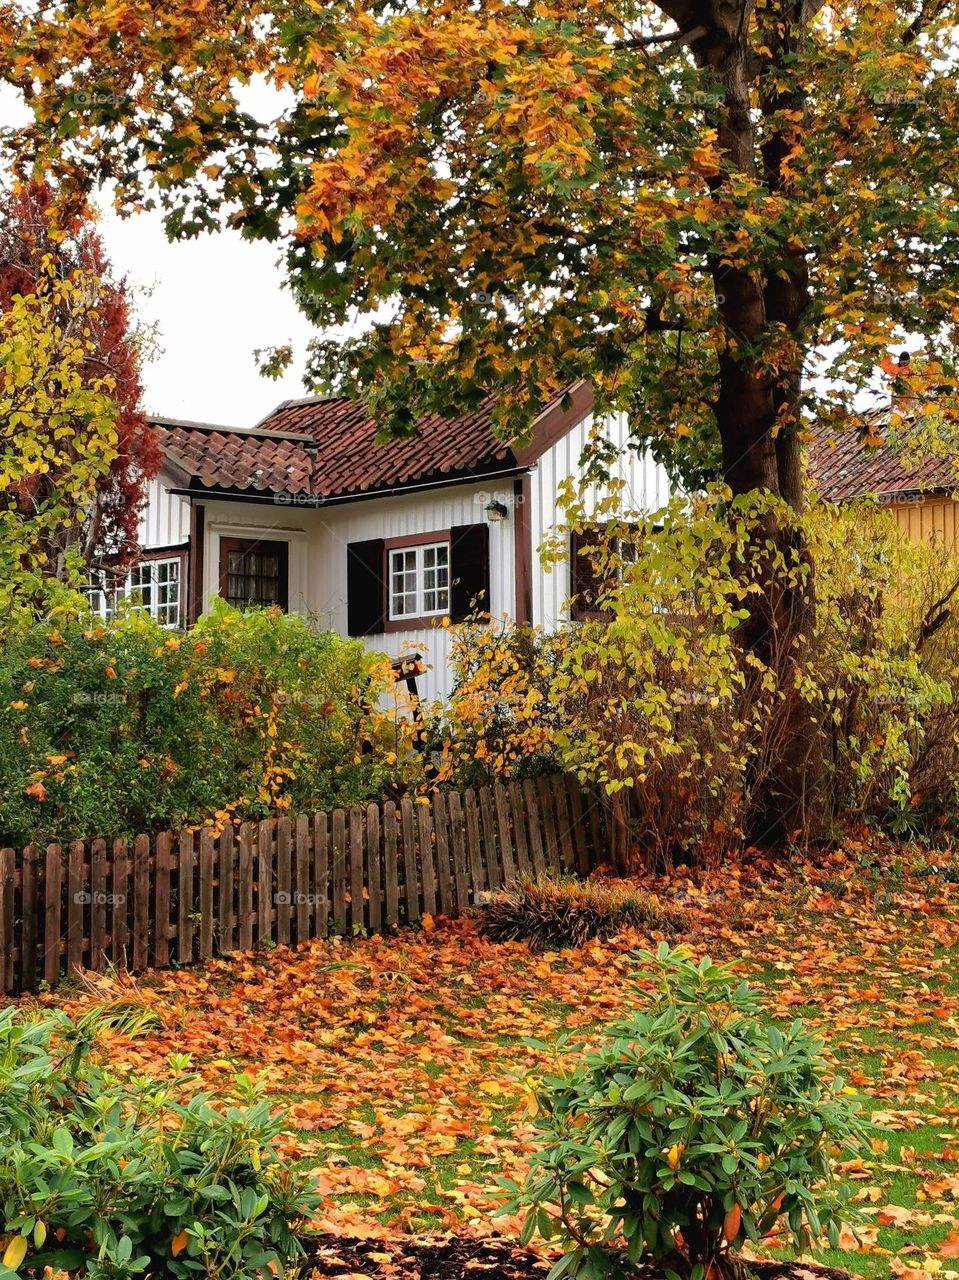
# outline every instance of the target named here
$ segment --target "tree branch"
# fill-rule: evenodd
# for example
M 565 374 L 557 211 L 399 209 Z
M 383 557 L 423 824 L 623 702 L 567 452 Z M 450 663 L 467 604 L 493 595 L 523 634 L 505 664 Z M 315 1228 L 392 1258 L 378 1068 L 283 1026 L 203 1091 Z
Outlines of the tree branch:
M 909 25 L 903 34 L 903 43 L 908 46 L 916 40 L 922 33 L 925 26 L 936 18 L 946 7 L 949 0 L 923 0 L 919 13 Z
M 921 650 L 927 640 L 949 620 L 952 615 L 953 611 L 945 607 L 959 589 L 959 578 L 957 578 L 948 591 L 930 606 L 926 613 L 920 628 L 915 647 L 917 653 Z
M 697 27 L 689 34 L 679 31 L 646 36 L 640 36 L 628 38 L 615 42 L 613 47 L 619 49 L 638 49 L 664 43 L 687 43 L 705 32 L 705 27 Z

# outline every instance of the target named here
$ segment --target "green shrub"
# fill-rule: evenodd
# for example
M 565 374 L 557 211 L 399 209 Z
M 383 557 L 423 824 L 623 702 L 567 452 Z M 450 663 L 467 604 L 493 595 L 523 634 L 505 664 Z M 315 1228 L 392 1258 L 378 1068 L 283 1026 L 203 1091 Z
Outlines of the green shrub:
M 273 610 L 236 611 L 221 603 L 185 635 L 170 634 L 141 612 L 131 611 L 106 625 L 89 618 L 40 623 L 7 638 L 0 659 L 0 841 L 12 843 L 125 835 L 210 821 L 222 822 L 357 803 L 418 775 L 419 757 L 410 749 L 408 732 L 391 724 L 375 705 L 388 684 L 388 662 L 364 651 L 361 645 L 315 629 L 307 619 Z
M 14 1273 L 39 1275 L 45 1266 L 103 1280 L 119 1280 L 138 1275 L 241 1280 L 286 1270 L 302 1254 L 294 1232 L 318 1201 L 308 1191 L 305 1175 L 281 1165 L 271 1148 L 281 1123 L 244 1077 L 237 1082 L 244 1104 L 217 1110 L 202 1093 L 181 1104 L 174 1097 L 191 1079 L 176 1075 L 170 1086 L 138 1080 L 125 1086 L 111 1079 L 92 1058 L 92 1047 L 102 1023 L 94 1016 L 76 1023 L 57 1013 L 31 1023 L 9 1008 L 0 1015 L 0 1203 L 3 1212 L 4 1264 Z
M 541 875 L 520 877 L 476 908 L 475 914 L 482 932 L 496 942 L 527 940 L 534 951 L 578 947 L 594 938 L 605 939 L 629 928 L 672 933 L 684 918 L 682 913 L 661 903 L 652 895 L 615 883 Z
M 897 835 L 923 834 L 932 839 L 959 827 L 959 621 L 954 584 L 959 578 L 959 555 L 939 545 L 912 545 L 889 512 L 868 501 L 836 508 L 811 498 L 802 517 L 756 494 L 731 500 L 724 490 L 677 500 L 655 515 L 601 511 L 583 557 L 600 589 L 601 616 L 570 624 L 546 640 L 525 633 L 461 631 L 454 643 L 459 679 L 443 722 L 449 760 L 513 777 L 548 751 L 558 770 L 575 774 L 610 810 L 615 863 L 625 854 L 665 870 L 678 861 L 712 861 L 770 833 L 770 783 L 795 763 L 797 706 L 809 731 L 809 783 L 789 819 L 793 838 L 824 837 L 848 824 L 875 823 Z M 805 600 L 813 616 L 783 614 L 761 657 L 744 645 L 743 628 L 755 583 L 772 574 L 788 599 Z M 761 533 L 771 518 L 792 532 L 789 546 L 772 554 Z M 571 523 L 583 529 L 589 522 L 572 506 Z M 568 530 L 555 552 L 568 556 Z
M 835 1245 L 841 1222 L 852 1220 L 849 1189 L 833 1177 L 832 1156 L 862 1143 L 870 1130 L 821 1055 L 821 1043 L 797 1021 L 782 1029 L 761 1016 L 757 992 L 706 958 L 697 966 L 662 944 L 656 956 L 637 955 L 641 973 L 657 972 L 660 990 L 647 1007 L 610 1026 L 599 1047 L 582 1054 L 579 1066 L 542 1082 L 536 1122 L 542 1141 L 524 1186 L 503 1182 L 513 1196 L 503 1212 L 527 1207 L 523 1241 L 537 1233 L 562 1240 L 567 1250 L 550 1275 L 584 1276 L 592 1280 L 625 1273 L 641 1259 L 654 1260 L 668 1277 L 729 1277 L 742 1273 L 731 1252 L 745 1239 L 756 1240 L 783 1218 L 797 1250 L 821 1243 L 823 1234 Z

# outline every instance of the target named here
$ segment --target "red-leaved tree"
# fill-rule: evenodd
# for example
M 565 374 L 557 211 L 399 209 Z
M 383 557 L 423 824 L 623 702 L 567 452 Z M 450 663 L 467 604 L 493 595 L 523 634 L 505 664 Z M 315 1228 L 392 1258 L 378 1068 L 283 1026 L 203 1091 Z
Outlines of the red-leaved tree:
M 60 277 L 80 270 L 96 291 L 82 317 L 93 338 L 87 362 L 91 380 L 109 377 L 115 386 L 112 395 L 118 406 L 116 459 L 98 484 L 93 504 L 64 523 L 56 535 L 56 544 L 47 548 L 49 565 L 58 578 L 66 580 L 71 553 L 89 567 L 103 568 L 119 575 L 136 557 L 139 517 L 145 500 L 147 480 L 159 469 L 159 453 L 142 408 L 141 364 L 145 340 L 132 312 L 126 279 L 116 279 L 98 232 L 89 221 L 78 222 L 65 233 L 53 231 L 47 214 L 54 196 L 49 186 L 37 182 L 0 196 L 0 312 L 8 309 L 13 296 L 34 294 L 46 263 Z M 44 484 L 56 483 L 53 475 L 36 477 L 15 496 L 25 514 L 51 495 L 43 492 Z M 65 330 L 77 322 L 76 315 L 64 314 L 59 321 Z

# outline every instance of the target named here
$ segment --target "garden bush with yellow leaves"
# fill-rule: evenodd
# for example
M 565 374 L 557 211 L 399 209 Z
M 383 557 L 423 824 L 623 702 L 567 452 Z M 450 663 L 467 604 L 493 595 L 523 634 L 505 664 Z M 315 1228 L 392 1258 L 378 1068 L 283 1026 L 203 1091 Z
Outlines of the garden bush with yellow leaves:
M 454 691 L 449 707 L 439 708 L 426 729 L 439 780 L 465 787 L 503 777 L 521 778 L 559 772 L 562 767 L 552 744 L 560 709 L 550 700 L 551 686 L 562 661 L 567 638 L 561 633 L 550 635 L 526 625 L 515 627 L 505 623 L 491 626 L 463 625 L 452 629 L 451 660 L 454 671 Z
M 126 835 L 206 822 L 220 823 L 354 803 L 418 778 L 420 765 L 410 742 L 411 728 L 376 709 L 381 694 L 390 687 L 389 662 L 314 626 L 306 619 L 269 610 L 236 611 L 220 602 L 186 634 L 171 634 L 135 608 L 108 623 L 77 615 L 31 625 L 7 637 L 0 660 L 0 840 L 11 843 Z
M 841 1223 L 855 1220 L 850 1189 L 834 1176 L 835 1159 L 862 1146 L 871 1134 L 857 1104 L 822 1056 L 822 1044 L 799 1020 L 781 1027 L 763 1017 L 757 991 L 734 977 L 733 965 L 718 965 L 705 958 L 697 965 L 663 943 L 655 956 L 636 953 L 637 977 L 654 984 L 653 998 L 636 986 L 636 1008 L 608 1027 L 599 1045 L 580 1052 L 579 1063 L 545 1079 L 537 1091 L 539 1143 L 524 1185 L 502 1182 L 511 1197 L 503 1212 L 526 1208 L 523 1243 L 536 1233 L 563 1244 L 566 1252 L 550 1271 L 550 1280 L 565 1276 L 598 1279 L 630 1275 L 641 1260 L 657 1262 L 667 1280 L 732 1280 L 749 1272 L 735 1255 L 744 1242 L 757 1240 L 782 1221 L 797 1251 L 838 1238 Z
M 484 768 L 490 775 L 513 775 L 541 759 L 576 775 L 600 796 L 612 814 L 616 862 L 639 856 L 651 865 L 714 857 L 767 833 L 761 796 L 769 778 L 781 776 L 784 755 L 796 748 L 791 711 L 798 700 L 811 727 L 804 749 L 816 763 L 816 784 L 795 808 L 792 834 L 868 820 L 896 831 L 936 838 L 959 821 L 959 623 L 953 615 L 959 560 L 939 547 L 911 545 L 888 514 L 865 502 L 838 510 L 813 501 L 802 518 L 775 503 L 775 520 L 793 531 L 787 550 L 776 550 L 760 536 L 770 504 L 757 496 L 734 500 L 716 491 L 634 520 L 611 516 L 590 552 L 593 579 L 601 584 L 596 618 L 571 624 L 550 639 L 461 629 L 457 637 L 459 679 L 444 727 L 450 771 Z M 807 606 L 772 633 L 763 659 L 743 641 L 750 594 L 769 577 Z

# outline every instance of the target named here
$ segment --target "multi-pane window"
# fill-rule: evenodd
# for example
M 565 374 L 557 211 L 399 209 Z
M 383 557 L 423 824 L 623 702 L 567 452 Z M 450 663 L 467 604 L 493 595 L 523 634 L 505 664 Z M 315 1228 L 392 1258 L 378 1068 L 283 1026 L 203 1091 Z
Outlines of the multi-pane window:
M 237 608 L 278 605 L 284 609 L 288 604 L 288 544 L 272 541 L 257 541 L 238 539 L 222 539 L 221 544 L 221 593 L 230 604 Z
M 231 605 L 242 607 L 249 604 L 268 604 L 276 602 L 279 585 L 279 563 L 276 555 L 234 550 L 228 553 L 228 570 L 227 599 Z
M 127 586 L 127 593 L 138 599 L 139 605 L 151 614 L 163 627 L 178 627 L 180 622 L 181 564 L 180 559 L 169 559 L 142 563 L 131 571 Z
M 85 592 L 92 612 L 106 620 L 114 616 L 121 600 L 128 600 L 132 607 L 147 612 L 163 627 L 174 629 L 181 625 L 181 558 L 147 560 L 133 568 L 122 582 L 117 583 L 104 571 L 91 571 L 89 586 Z
M 390 617 L 392 620 L 448 613 L 450 606 L 450 582 L 449 543 L 443 543 L 391 549 L 389 553 L 389 587 Z

